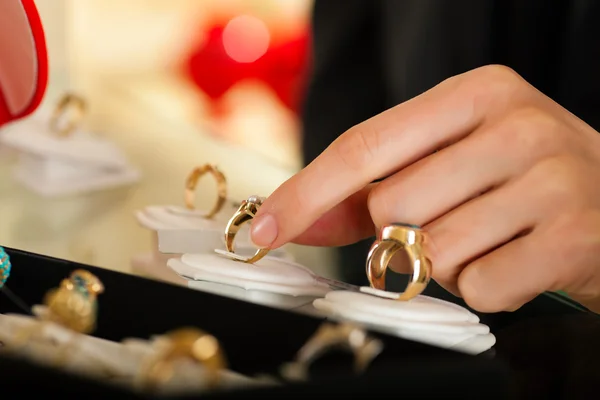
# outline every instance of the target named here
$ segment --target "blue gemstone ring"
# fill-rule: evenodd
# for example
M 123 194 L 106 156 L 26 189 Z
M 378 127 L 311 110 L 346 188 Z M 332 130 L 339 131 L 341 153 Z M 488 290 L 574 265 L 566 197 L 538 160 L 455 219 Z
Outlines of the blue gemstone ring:
M 11 270 L 11 266 L 10 259 L 4 248 L 0 246 L 0 287 L 1 289 L 4 285 L 10 274 Z

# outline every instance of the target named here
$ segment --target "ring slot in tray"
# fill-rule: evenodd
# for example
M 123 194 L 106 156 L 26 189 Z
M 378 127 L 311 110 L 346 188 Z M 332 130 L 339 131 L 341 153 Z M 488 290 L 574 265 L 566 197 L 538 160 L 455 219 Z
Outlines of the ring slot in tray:
M 98 323 L 94 336 L 115 341 L 135 337 L 144 339 L 184 326 L 195 326 L 212 334 L 220 341 L 232 370 L 250 376 L 276 374 L 283 364 L 293 360 L 297 352 L 322 324 L 322 319 L 268 307 L 103 269 L 11 249 L 7 249 L 14 267 L 8 286 L 28 304 L 40 304 L 47 290 L 56 285 L 74 269 L 83 268 L 95 274 L 104 284 L 106 289 L 99 302 Z M 319 378 L 308 383 L 221 393 L 218 398 L 249 398 L 258 395 L 273 396 L 294 394 L 311 395 L 327 394 L 346 395 L 355 398 L 389 395 L 391 389 L 405 395 L 456 394 L 465 399 L 466 392 L 477 398 L 505 398 L 509 371 L 503 361 L 484 355 L 472 356 L 386 335 L 370 332 L 374 336 L 383 341 L 385 348 L 364 375 L 357 377 L 351 374 L 347 360 L 341 363 L 326 357 L 314 364 Z M 18 387 L 21 394 L 55 393 L 71 395 L 86 386 L 95 393 L 126 399 L 151 398 L 77 377 L 16 361 L 0 356 L 0 370 L 11 370 L 11 375 L 0 374 L 0 388 Z M 504 313 L 493 316 L 481 316 L 492 327 L 512 324 Z M 553 313 L 571 313 L 580 311 L 551 299 L 541 299 L 542 303 L 550 300 Z M 17 313 L 21 311 L 4 297 L 0 295 L 0 313 Z M 548 308 L 548 304 L 536 305 L 534 301 L 524 308 L 524 318 L 543 312 L 536 307 Z M 28 379 L 34 379 L 35 384 L 22 386 Z M 441 292 L 428 295 L 449 298 Z M 211 398 L 211 394 L 203 394 L 197 398 Z

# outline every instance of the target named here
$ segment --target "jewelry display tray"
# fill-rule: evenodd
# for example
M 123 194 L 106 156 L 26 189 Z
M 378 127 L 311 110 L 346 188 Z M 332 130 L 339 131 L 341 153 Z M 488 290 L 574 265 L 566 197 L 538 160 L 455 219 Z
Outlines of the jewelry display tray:
M 373 332 L 367 332 L 383 342 L 384 349 L 363 375 L 355 375 L 351 368 L 352 358 L 341 355 L 325 356 L 312 364 L 310 383 L 298 383 L 215 393 L 204 393 L 197 396 L 167 397 L 171 399 L 208 399 L 285 398 L 291 394 L 301 398 L 320 395 L 334 395 L 346 398 L 373 398 L 394 393 L 403 396 L 476 398 L 595 398 L 600 388 L 600 340 L 600 317 L 558 295 L 540 295 L 514 313 L 477 314 L 496 336 L 497 342 L 492 350 L 476 357 Z M 83 268 L 98 276 L 105 286 L 105 292 L 100 295 L 97 328 L 92 336 L 115 341 L 130 338 L 146 338 L 182 327 L 197 327 L 214 335 L 221 343 L 231 370 L 250 376 L 276 376 L 282 364 L 292 361 L 299 350 L 325 320 L 319 318 L 263 306 L 109 270 L 7 248 L 14 268 L 6 286 L 29 305 L 40 304 L 46 292 L 76 269 Z M 165 398 L 145 395 L 98 381 L 0 355 L 0 386 L 2 392 L 23 395 L 54 395 L 63 398 L 82 398 L 89 396 L 114 400 Z M 431 284 L 425 294 L 465 305 L 435 284 Z M 19 313 L 20 309 L 0 292 L 0 313 Z

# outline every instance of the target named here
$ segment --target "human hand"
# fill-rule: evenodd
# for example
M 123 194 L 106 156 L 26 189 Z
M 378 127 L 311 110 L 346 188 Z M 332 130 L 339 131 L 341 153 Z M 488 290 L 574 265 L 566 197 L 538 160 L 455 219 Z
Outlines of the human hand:
M 308 245 L 341 246 L 375 235 L 377 228 L 395 221 L 419 225 L 427 232 L 426 252 L 433 265 L 432 277 L 449 291 L 461 297 L 472 307 L 483 312 L 514 310 L 544 291 L 564 290 L 576 300 L 596 311 L 600 311 L 600 134 L 534 88 L 509 68 L 498 66 L 486 66 L 449 79 L 421 95 L 382 113 L 348 130 L 333 143 L 313 162 L 278 188 L 264 203 L 254 219 L 251 231 L 253 242 L 262 247 L 276 248 L 290 241 Z

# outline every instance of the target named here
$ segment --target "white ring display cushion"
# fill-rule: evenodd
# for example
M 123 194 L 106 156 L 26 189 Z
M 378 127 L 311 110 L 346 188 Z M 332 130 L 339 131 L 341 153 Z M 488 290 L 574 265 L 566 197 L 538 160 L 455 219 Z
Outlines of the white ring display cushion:
M 192 210 L 176 206 L 150 206 L 136 212 L 136 216 L 139 223 L 146 228 L 157 231 L 158 235 L 158 251 L 162 253 L 176 254 L 193 253 L 212 253 L 214 248 L 223 248 L 225 243 L 224 234 L 228 220 L 236 209 L 232 202 L 228 202 L 228 205 L 213 218 L 209 219 L 202 217 L 202 211 Z M 236 238 L 236 252 L 245 256 L 253 255 L 256 249 L 250 241 L 248 233 L 241 231 Z M 284 248 L 271 251 L 270 256 L 292 260 L 294 258 Z M 229 207 L 231 212 L 226 212 Z
M 213 218 L 209 219 L 202 217 L 202 211 L 194 210 L 189 210 L 182 207 L 166 205 L 162 206 L 155 205 L 146 207 L 140 211 L 136 211 L 136 216 L 140 224 L 149 229 L 157 231 L 163 229 L 190 229 L 213 230 L 220 230 L 223 226 L 223 231 L 227 221 L 226 214 L 220 212 Z
M 231 202 L 227 202 L 225 207 L 229 212 L 222 210 L 210 219 L 203 217 L 204 210 L 192 210 L 182 207 L 170 205 L 159 206 L 159 205 L 145 207 L 144 209 L 136 212 L 136 216 L 141 225 L 153 230 L 170 229 L 191 229 L 214 230 L 224 231 L 227 222 L 236 209 Z
M 292 309 L 309 304 L 316 298 L 324 297 L 330 290 L 328 286 L 316 280 L 312 271 L 302 265 L 286 260 L 267 256 L 253 264 L 235 261 L 225 256 L 226 252 L 218 251 L 222 254 L 183 254 L 180 259 L 172 259 L 168 261 L 167 265 L 180 275 L 188 279 L 195 280 L 188 283 L 189 287 L 237 298 L 251 302 L 272 306 L 278 308 Z
M 79 129 L 69 136 L 63 137 L 56 136 L 49 128 L 50 115 L 41 113 L 21 121 L 6 132 L 1 139 L 3 143 L 22 152 L 44 158 L 51 158 L 70 162 L 77 165 L 86 165 L 91 167 L 115 169 L 126 169 L 129 165 L 129 161 L 123 152 L 109 140 Z
M 362 293 L 331 290 L 326 284 L 319 282 L 313 272 L 301 265 L 280 259 L 265 257 L 252 265 L 232 260 L 225 256 L 226 252 L 216 250 L 219 254 L 185 254 L 179 259 L 168 260 L 168 266 L 181 276 L 195 280 L 188 283 L 189 287 L 237 298 L 278 308 L 293 309 L 306 305 L 306 301 L 312 297 L 315 314 L 328 317 L 335 320 L 353 321 L 372 329 L 411 340 L 473 354 L 477 354 L 489 349 L 495 344 L 495 337 L 487 326 L 479 322 L 479 317 L 461 306 L 446 301 L 425 296 L 420 296 L 407 302 L 395 300 L 400 294 L 381 291 L 366 287 L 361 288 Z
M 349 320 L 363 325 L 371 329 L 398 336 L 406 339 L 473 354 L 478 354 L 487 350 L 495 344 L 496 338 L 490 331 L 489 327 L 479 322 L 479 317 L 460 306 L 443 300 L 421 295 L 409 301 L 398 301 L 381 297 L 377 297 L 364 293 L 345 291 L 331 291 L 322 299 L 316 299 L 313 303 L 314 307 L 335 320 Z M 362 288 L 362 292 L 371 292 L 376 295 L 385 296 L 382 292 L 369 288 Z
M 37 115 L 19 123 L 0 137 L 0 141 L 19 152 L 19 160 L 13 172 L 14 178 L 31 190 L 43 196 L 52 197 L 69 195 L 131 185 L 139 181 L 141 174 L 139 170 L 131 165 L 122 151 L 109 141 L 85 131 L 77 131 L 65 138 L 55 136 L 49 129 L 49 116 L 42 118 Z

